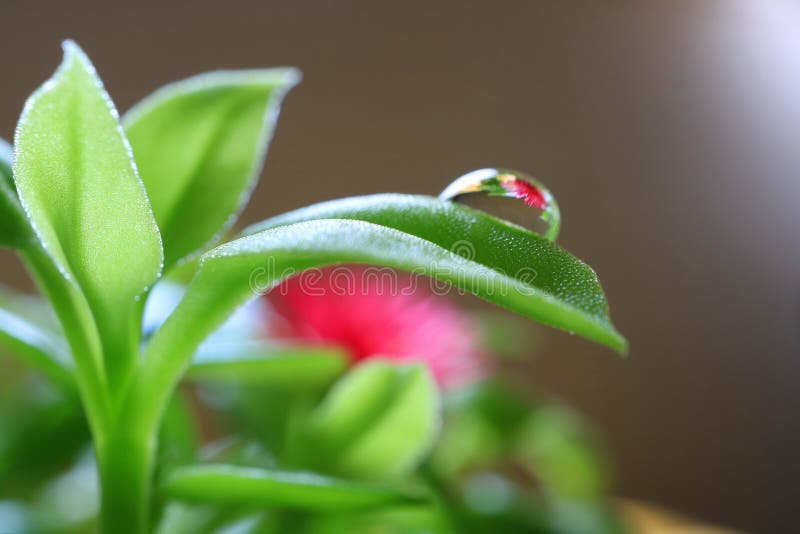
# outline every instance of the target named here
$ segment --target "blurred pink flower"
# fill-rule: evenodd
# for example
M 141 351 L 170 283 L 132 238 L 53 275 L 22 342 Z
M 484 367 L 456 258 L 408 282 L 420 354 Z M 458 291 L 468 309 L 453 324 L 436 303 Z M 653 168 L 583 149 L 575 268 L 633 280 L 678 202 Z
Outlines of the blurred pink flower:
M 270 336 L 337 345 L 349 351 L 353 364 L 376 356 L 399 362 L 420 361 L 428 366 L 441 388 L 448 389 L 475 381 L 485 374 L 485 358 L 480 345 L 477 326 L 446 297 L 433 294 L 430 288 L 430 279 L 422 277 L 413 278 L 395 271 L 359 266 L 339 266 L 310 272 L 290 278 L 271 291 L 267 297 L 282 319 L 274 322 Z
M 527 205 L 541 210 L 547 209 L 548 201 L 540 189 L 532 184 L 524 180 L 517 178 L 511 180 L 502 184 L 502 187 L 507 191 L 515 195 L 519 199 L 523 200 Z

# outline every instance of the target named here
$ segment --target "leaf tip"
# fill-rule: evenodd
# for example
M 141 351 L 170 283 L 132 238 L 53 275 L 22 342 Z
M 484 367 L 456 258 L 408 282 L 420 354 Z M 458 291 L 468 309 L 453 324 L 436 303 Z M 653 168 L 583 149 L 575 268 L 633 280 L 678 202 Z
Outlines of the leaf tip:
M 61 45 L 63 53 L 62 67 L 70 65 L 76 60 L 79 60 L 85 63 L 88 63 L 88 58 L 79 45 L 73 39 L 65 39 Z
M 105 92 L 94 65 L 89 57 L 83 49 L 73 39 L 67 39 L 62 42 L 63 59 L 61 64 L 52 79 L 57 78 L 60 73 L 69 69 L 76 67 L 84 73 L 88 74 L 94 84 L 100 87 L 101 91 Z M 104 98 L 109 101 L 110 99 L 106 94 Z
M 623 359 L 627 359 L 629 355 L 629 344 L 626 338 L 616 331 L 614 331 L 615 338 L 613 348 L 618 355 Z
M 66 39 L 61 43 L 62 49 L 64 52 L 65 56 L 76 52 L 81 50 L 79 45 L 75 41 L 71 39 Z
M 297 85 L 301 82 L 303 77 L 302 72 L 299 68 L 293 67 L 285 67 L 283 75 L 282 83 L 287 90 Z

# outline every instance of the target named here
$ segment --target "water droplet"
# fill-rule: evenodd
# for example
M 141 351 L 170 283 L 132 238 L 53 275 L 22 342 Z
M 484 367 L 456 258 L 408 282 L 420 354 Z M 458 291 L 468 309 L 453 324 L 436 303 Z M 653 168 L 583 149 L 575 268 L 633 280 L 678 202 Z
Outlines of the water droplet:
M 439 199 L 457 202 L 485 212 L 536 232 L 553 241 L 557 238 L 560 227 L 560 212 L 554 196 L 542 183 L 523 173 L 511 170 L 488 168 L 474 171 L 462 176 L 454 181 L 439 195 Z

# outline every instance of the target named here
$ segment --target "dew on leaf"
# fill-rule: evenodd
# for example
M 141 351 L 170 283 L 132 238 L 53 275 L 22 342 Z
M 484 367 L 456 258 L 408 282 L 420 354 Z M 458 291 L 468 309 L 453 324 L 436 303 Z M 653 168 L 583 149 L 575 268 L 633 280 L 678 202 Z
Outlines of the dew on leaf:
M 560 212 L 554 196 L 542 183 L 528 175 L 520 172 L 506 169 L 485 168 L 467 173 L 450 183 L 438 197 L 443 200 L 456 202 L 485 212 L 538 233 L 552 241 L 556 240 L 560 227 Z

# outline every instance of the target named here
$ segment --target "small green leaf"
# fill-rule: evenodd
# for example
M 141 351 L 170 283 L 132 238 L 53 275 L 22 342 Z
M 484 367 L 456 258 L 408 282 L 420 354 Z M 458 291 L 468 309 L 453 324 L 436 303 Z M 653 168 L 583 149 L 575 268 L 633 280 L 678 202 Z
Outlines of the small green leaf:
M 20 199 L 44 248 L 66 278 L 73 280 L 86 296 L 103 339 L 109 373 L 114 376 L 125 370 L 138 343 L 139 326 L 135 301 L 159 276 L 162 263 L 160 236 L 143 185 L 136 172 L 127 141 L 119 125 L 116 111 L 88 58 L 75 43 L 64 42 L 64 59 L 54 76 L 29 98 L 20 119 L 15 140 L 16 157 L 14 175 Z
M 384 362 L 376 362 L 359 367 L 337 384 L 316 415 L 311 440 L 322 452 L 329 451 L 330 468 L 343 475 L 372 479 L 394 477 L 404 474 L 415 467 L 432 446 L 439 427 L 440 407 L 438 391 L 432 378 L 423 364 L 406 368 L 396 367 Z
M 225 347 L 204 346 L 192 362 L 187 374 L 187 379 L 199 382 L 229 382 L 241 384 L 255 384 L 304 388 L 315 387 L 328 384 L 345 370 L 347 361 L 342 351 L 335 348 L 285 345 L 283 346 L 267 346 L 256 349 L 252 347 L 227 353 Z
M 30 239 L 30 227 L 25 214 L 19 202 L 13 180 L 12 163 L 12 151 L 10 145 L 0 138 L 0 247 L 20 248 Z
M 265 153 L 277 119 L 280 103 L 286 92 L 298 82 L 299 74 L 295 69 L 280 68 L 267 70 L 225 71 L 204 74 L 168 85 L 149 96 L 125 115 L 123 122 L 132 145 L 139 170 L 148 192 L 164 241 L 165 259 L 167 267 L 211 242 L 232 224 L 246 201 L 260 174 Z
M 39 371 L 55 385 L 65 392 L 71 395 L 75 393 L 75 383 L 69 363 L 68 349 L 62 339 L 26 320 L 0 308 L 0 345 L 19 358 Z
M 162 492 L 169 497 L 192 502 L 237 505 L 249 505 L 317 511 L 343 511 L 387 505 L 414 502 L 418 499 L 392 488 L 347 481 L 312 473 L 280 471 L 215 464 L 178 467 L 168 476 L 162 485 Z
M 389 404 L 396 389 L 397 369 L 389 363 L 381 360 L 374 360 L 356 367 L 333 386 L 323 401 L 316 409 L 309 423 L 309 437 L 306 441 L 309 446 L 309 459 L 316 465 L 324 466 L 332 461 L 376 421 Z
M 329 201 L 303 208 L 272 218 L 246 229 L 244 234 L 249 235 L 266 229 L 304 221 L 322 219 L 355 219 L 385 226 L 419 237 L 464 257 L 470 265 L 480 264 L 527 287 L 530 305 L 525 310 L 511 309 L 545 324 L 570 331 L 623 353 L 627 352 L 627 343 L 611 323 L 607 301 L 595 273 L 590 267 L 544 237 L 467 207 L 420 195 L 380 194 Z M 512 299 L 499 295 L 478 295 L 507 308 Z M 469 278 L 468 269 L 461 268 L 462 273 Z

